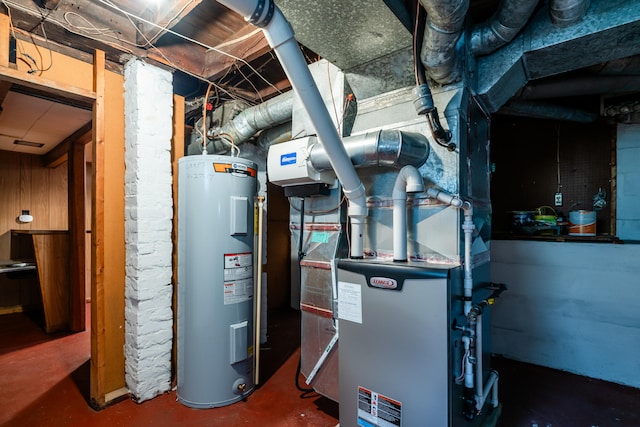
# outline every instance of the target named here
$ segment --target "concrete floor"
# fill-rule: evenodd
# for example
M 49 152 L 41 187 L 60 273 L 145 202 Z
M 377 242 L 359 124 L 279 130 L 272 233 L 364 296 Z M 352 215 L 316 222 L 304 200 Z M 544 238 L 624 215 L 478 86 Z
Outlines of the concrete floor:
M 270 313 L 269 340 L 263 351 L 264 358 L 261 370 L 263 384 L 245 401 L 227 407 L 204 410 L 189 408 L 177 403 L 174 391 L 139 404 L 127 399 L 100 411 L 95 411 L 88 405 L 90 342 L 88 333 L 44 335 L 39 320 L 21 313 L 0 316 L 0 426 L 221 426 L 334 427 L 338 422 L 338 404 L 314 393 L 305 395 L 295 388 L 294 382 L 299 354 L 299 315 L 294 310 L 281 313 Z M 503 407 L 501 423 L 502 427 L 636 427 L 640 426 L 640 390 L 609 383 L 537 366 L 496 357 L 491 365 L 500 372 L 500 395 Z

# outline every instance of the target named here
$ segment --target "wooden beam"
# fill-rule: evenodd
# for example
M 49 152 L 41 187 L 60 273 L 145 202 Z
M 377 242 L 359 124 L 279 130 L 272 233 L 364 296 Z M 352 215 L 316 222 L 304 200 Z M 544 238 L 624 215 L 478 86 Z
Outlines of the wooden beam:
M 206 56 L 206 50 L 199 46 L 191 44 L 171 44 L 164 46 L 155 48 L 148 51 L 145 56 L 148 59 L 195 76 L 203 76 L 203 71 L 205 68 L 204 60 Z
M 89 122 L 76 131 L 43 156 L 43 163 L 45 167 L 56 167 L 67 160 L 68 154 L 75 144 L 84 145 L 92 141 L 92 122 Z
M 85 194 L 86 178 L 85 143 L 77 140 L 70 145 L 68 152 L 68 196 L 69 228 L 69 257 L 70 261 L 69 270 L 70 287 L 69 316 L 69 327 L 71 331 L 76 332 L 85 330 L 86 326 L 85 318 L 86 314 L 85 259 L 86 235 L 86 207 Z
M 105 332 L 105 291 L 104 287 L 105 253 L 105 222 L 104 207 L 105 197 L 104 193 L 105 175 L 104 142 L 105 128 L 104 116 L 105 112 L 104 98 L 105 94 L 105 56 L 103 51 L 95 51 L 94 70 L 93 69 L 95 100 L 93 114 L 92 190 L 92 213 L 91 228 L 92 232 L 91 247 L 91 260 L 92 264 L 91 275 L 91 355 L 90 378 L 90 400 L 93 407 L 102 408 L 105 404 L 105 396 L 106 392 L 105 383 L 105 349 L 106 345 Z
M 94 91 L 90 91 L 82 88 L 62 83 L 36 75 L 32 75 L 12 68 L 0 65 L 0 80 L 6 82 L 19 84 L 26 87 L 38 90 L 44 91 L 52 95 L 83 102 L 95 99 L 96 95 Z
M 206 52 L 203 75 L 207 79 L 214 80 L 220 78 L 235 62 L 240 67 L 243 63 L 222 52 L 232 53 L 236 57 L 248 62 L 250 62 L 270 51 L 271 49 L 262 31 L 255 31 L 255 26 L 247 25 L 242 31 L 236 34 L 234 40 L 230 40 L 216 46 L 216 50 L 210 50 Z
M 8 16 L 0 13 L 0 66 L 9 67 L 10 34 L 10 24 Z M 0 114 L 2 111 L 2 105 L 11 86 L 11 82 L 0 81 Z
M 188 14 L 203 1 L 201 0 L 171 0 L 159 10 L 152 10 L 148 8 L 142 13 L 142 17 L 156 25 L 145 22 L 140 22 L 140 29 L 144 35 L 140 40 L 140 44 L 149 43 L 155 43 L 167 30 L 175 26 L 182 18 Z
M 178 160 L 184 156 L 185 136 L 185 109 L 184 98 L 178 95 L 173 95 L 173 130 L 171 156 L 172 164 L 172 181 L 173 215 L 172 239 L 173 247 L 172 253 L 173 293 L 173 299 L 172 301 L 174 313 L 177 313 L 178 278 L 177 274 L 178 256 L 177 252 L 178 244 L 177 237 L 178 227 L 177 221 L 178 215 Z M 177 366 L 177 316 L 174 316 L 173 333 L 172 364 L 172 378 L 176 378 Z
M 10 40 L 10 21 L 8 16 L 0 13 L 0 66 L 7 67 L 9 66 Z

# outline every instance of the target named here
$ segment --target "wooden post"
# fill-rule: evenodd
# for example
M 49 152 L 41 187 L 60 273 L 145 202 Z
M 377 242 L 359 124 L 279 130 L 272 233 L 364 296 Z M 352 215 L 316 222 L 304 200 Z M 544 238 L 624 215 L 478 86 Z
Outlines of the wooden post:
M 92 262 L 91 281 L 92 302 L 91 307 L 91 358 L 90 381 L 90 398 L 92 406 L 100 408 L 105 405 L 105 322 L 104 261 L 105 257 L 104 238 L 105 231 L 104 216 L 104 180 L 105 176 L 104 143 L 105 128 L 104 124 L 105 64 L 105 55 L 103 51 L 96 51 L 94 55 L 94 89 L 96 97 L 93 109 L 93 127 L 92 214 L 92 221 L 91 258 Z
M 86 180 L 85 147 L 84 142 L 72 141 L 68 153 L 68 194 L 70 259 L 69 273 L 70 285 L 70 303 L 69 324 L 70 330 L 76 332 L 85 330 L 86 297 L 85 292 L 85 263 L 86 229 L 85 218 L 86 214 L 85 191 Z

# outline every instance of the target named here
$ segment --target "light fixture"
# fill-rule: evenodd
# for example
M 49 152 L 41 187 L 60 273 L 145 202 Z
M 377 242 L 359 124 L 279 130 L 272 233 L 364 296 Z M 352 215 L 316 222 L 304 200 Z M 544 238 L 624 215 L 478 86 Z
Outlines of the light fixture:
M 46 144 L 42 143 L 35 142 L 20 140 L 14 140 L 14 144 L 18 145 L 22 145 L 24 146 L 40 148 L 44 146 Z

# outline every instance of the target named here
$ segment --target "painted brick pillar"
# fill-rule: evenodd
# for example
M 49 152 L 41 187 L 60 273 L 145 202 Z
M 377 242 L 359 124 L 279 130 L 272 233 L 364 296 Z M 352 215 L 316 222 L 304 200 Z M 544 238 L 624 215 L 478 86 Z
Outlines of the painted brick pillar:
M 134 58 L 125 65 L 125 231 L 126 269 L 125 304 L 125 375 L 127 387 L 138 402 L 150 399 L 170 389 L 173 315 L 172 304 L 172 207 L 171 147 L 173 102 L 172 73 Z

